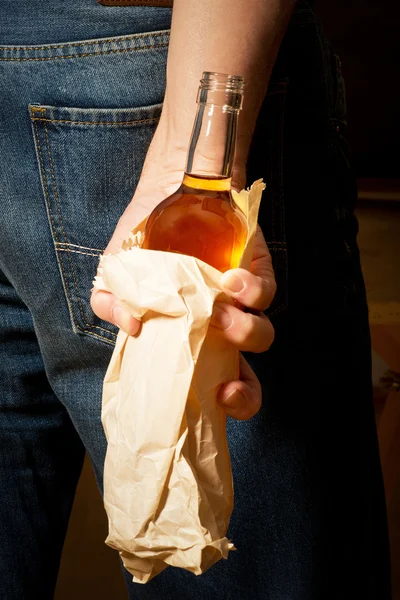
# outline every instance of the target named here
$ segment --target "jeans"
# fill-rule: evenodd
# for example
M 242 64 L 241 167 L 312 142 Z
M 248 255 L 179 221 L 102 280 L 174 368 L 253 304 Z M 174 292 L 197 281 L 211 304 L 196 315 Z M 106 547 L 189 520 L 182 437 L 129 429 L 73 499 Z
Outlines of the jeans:
M 142 7 L 106 8 L 92 0 L 2 2 L 0 8 L 0 129 L 0 203 L 0 378 L 0 597 L 4 600 L 52 599 L 63 541 L 85 450 L 90 456 L 101 491 L 106 442 L 100 420 L 102 382 L 113 348 L 117 328 L 96 318 L 89 305 L 90 289 L 100 256 L 135 188 L 163 101 L 170 9 Z M 256 128 L 248 164 L 248 182 L 262 176 L 268 185 L 259 220 L 272 253 L 279 291 L 268 312 L 276 328 L 276 339 L 270 351 L 248 357 L 263 386 L 263 406 L 259 414 L 247 422 L 227 421 L 235 489 L 235 505 L 229 532 L 238 550 L 199 577 L 170 567 L 145 586 L 133 583 L 125 571 L 129 599 L 144 600 L 311 600 L 386 600 L 390 598 L 386 518 L 373 409 L 367 308 L 356 240 L 357 226 L 353 211 L 356 192 L 346 144 L 344 90 L 339 64 L 307 2 L 299 2 L 284 39 Z

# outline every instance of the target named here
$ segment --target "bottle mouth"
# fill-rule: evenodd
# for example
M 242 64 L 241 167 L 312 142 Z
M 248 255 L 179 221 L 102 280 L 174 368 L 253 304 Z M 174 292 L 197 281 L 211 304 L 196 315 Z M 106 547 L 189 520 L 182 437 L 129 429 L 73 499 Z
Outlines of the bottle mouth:
M 200 81 L 200 89 L 212 91 L 233 91 L 237 93 L 243 93 L 244 89 L 244 77 L 237 75 L 225 74 L 213 72 L 204 72 Z
M 244 87 L 244 79 L 242 76 L 209 72 L 203 72 L 203 74 L 198 92 L 197 102 L 200 104 L 211 104 L 215 106 L 219 106 L 226 112 L 235 111 L 239 111 L 242 106 Z

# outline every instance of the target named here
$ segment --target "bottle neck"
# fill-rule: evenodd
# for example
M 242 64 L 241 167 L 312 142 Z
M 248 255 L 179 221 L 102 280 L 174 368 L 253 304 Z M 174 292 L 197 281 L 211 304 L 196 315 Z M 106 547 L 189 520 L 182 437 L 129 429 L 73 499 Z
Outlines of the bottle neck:
M 221 105 L 200 102 L 198 108 L 189 149 L 186 171 L 187 175 L 194 177 L 198 176 L 202 179 L 230 179 L 232 175 L 237 132 L 238 110 L 226 105 Z

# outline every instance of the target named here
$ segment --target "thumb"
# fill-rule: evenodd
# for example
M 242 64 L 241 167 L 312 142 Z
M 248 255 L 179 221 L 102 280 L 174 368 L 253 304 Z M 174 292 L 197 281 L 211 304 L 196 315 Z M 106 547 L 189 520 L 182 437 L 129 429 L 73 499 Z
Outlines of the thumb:
M 101 319 L 110 322 L 130 335 L 134 335 L 137 334 L 140 328 L 140 321 L 136 319 L 120 305 L 118 299 L 111 293 L 101 290 L 93 289 L 90 302 L 93 312 Z

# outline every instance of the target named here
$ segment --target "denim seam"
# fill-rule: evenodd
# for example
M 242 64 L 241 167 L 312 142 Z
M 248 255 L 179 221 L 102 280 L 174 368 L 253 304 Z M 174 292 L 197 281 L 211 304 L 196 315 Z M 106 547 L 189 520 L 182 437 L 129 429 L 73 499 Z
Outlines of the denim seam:
M 50 119 L 38 117 L 32 117 L 32 120 L 37 121 L 47 122 L 66 123 L 81 125 L 104 125 L 108 126 L 123 125 L 132 125 L 140 123 L 146 123 L 160 120 L 158 116 L 144 119 L 140 119 L 128 121 L 79 121 L 64 119 Z
M 115 345 L 115 340 L 108 338 L 107 337 L 92 331 L 89 331 L 81 327 L 75 323 L 76 327 L 83 333 L 85 333 L 93 337 L 95 337 L 101 340 L 110 344 L 111 345 Z M 108 330 L 103 330 L 106 331 L 112 335 L 116 338 L 118 336 L 112 332 Z M 95 327 L 97 326 L 93 326 L 89 325 L 89 327 Z
M 44 125 L 47 149 L 49 159 L 50 169 L 52 177 L 54 194 L 57 208 L 57 211 L 63 235 L 65 240 L 67 239 L 66 233 L 63 224 L 61 210 L 56 182 L 54 168 L 51 153 L 48 135 L 48 130 L 46 125 Z M 68 249 L 67 251 L 68 260 L 74 282 L 79 310 L 82 320 L 86 327 L 97 329 L 115 335 L 114 333 L 98 325 L 92 325 L 86 322 L 82 305 L 79 293 L 79 289 L 76 276 Z M 69 295 L 71 290 L 67 284 Z M 65 272 L 63 268 L 64 277 L 66 277 Z M 63 263 L 62 259 L 59 263 Z M 82 329 L 76 324 L 78 328 Z M 56 231 L 55 233 L 56 237 L 57 238 Z
M 77 250 L 75 250 L 68 248 L 58 248 L 57 251 L 59 252 L 76 253 L 89 256 L 98 257 L 102 254 L 100 253 L 90 253 Z
M 69 48 L 87 46 L 99 46 L 105 43 L 118 43 L 129 40 L 133 41 L 136 39 L 146 37 L 164 37 L 165 35 L 169 35 L 169 30 L 163 30 L 161 31 L 132 34 L 128 36 L 119 37 L 119 36 L 101 39 L 97 41 L 89 40 L 82 42 L 74 42 L 57 44 L 40 46 L 9 46 L 10 50 L 15 51 L 31 51 L 55 49 Z M 0 51 L 5 49 L 0 46 Z
M 36 139 L 39 158 L 43 180 L 45 197 L 47 201 L 50 221 L 52 225 L 52 229 L 57 243 L 57 234 L 52 210 L 46 173 L 42 151 L 37 123 L 33 124 Z M 73 318 L 74 313 L 67 279 L 63 262 L 60 255 L 60 259 L 59 263 L 62 271 L 66 292 L 66 298 L 70 312 Z M 113 344 L 113 341 L 106 337 L 98 334 L 90 330 L 89 334 L 108 343 Z M 74 323 L 78 330 L 85 332 L 76 322 L 74 318 Z M 113 332 L 105 329 L 103 330 L 115 337 L 117 335 Z M 46 109 L 41 109 L 43 113 Z M 85 319 L 82 320 L 86 325 Z M 89 326 L 90 327 L 97 327 L 95 326 Z
M 45 197 L 46 202 L 48 210 L 50 222 L 52 225 L 52 231 L 57 240 L 57 235 L 52 211 L 47 179 L 40 140 L 37 122 L 33 124 L 34 127 L 36 140 L 43 181 L 43 185 Z M 67 278 L 66 278 L 63 264 L 61 259 L 59 262 L 62 272 L 64 276 L 63 279 L 67 291 L 66 298 L 70 313 L 73 317 L 73 308 L 71 304 L 71 300 L 69 294 L 67 290 L 68 286 Z M 75 322 L 75 324 L 79 330 L 79 326 Z M 42 109 L 43 112 L 46 109 Z
M 67 239 L 65 230 L 63 225 L 61 211 L 59 203 L 58 192 L 55 179 L 55 174 L 52 160 L 50 152 L 49 140 L 48 135 L 48 131 L 46 125 L 44 126 L 46 142 L 48 158 L 49 158 L 50 169 L 53 185 L 53 189 L 56 202 L 57 211 L 64 239 Z M 82 320 L 86 325 L 80 301 L 77 285 L 76 286 L 75 274 L 73 271 L 71 259 L 68 255 L 68 260 L 75 284 L 77 295 L 78 303 Z M 58 240 L 58 236 L 55 224 L 53 219 L 52 219 L 54 235 L 55 235 L 57 242 Z M 62 269 L 65 279 L 67 279 L 66 274 L 63 267 Z M 71 297 L 70 291 L 69 284 L 67 284 L 68 293 Z M 60 262 L 63 263 L 62 259 Z
M 169 43 L 162 43 L 164 44 L 143 46 L 136 48 L 117 49 L 113 49 L 88 53 L 76 54 L 72 55 L 45 57 L 14 58 L 0 58 L 0 61 L 12 61 L 16 62 L 39 61 L 46 61 L 64 59 L 72 59 L 84 57 L 100 55 L 116 53 L 131 52 L 156 48 L 168 47 Z
M 104 251 L 104 249 L 100 249 L 89 247 L 82 246 L 80 245 L 74 244 L 67 242 L 55 242 L 57 246 L 58 245 L 65 245 L 69 247 L 79 248 L 85 250 L 89 250 L 93 252 L 103 253 Z

